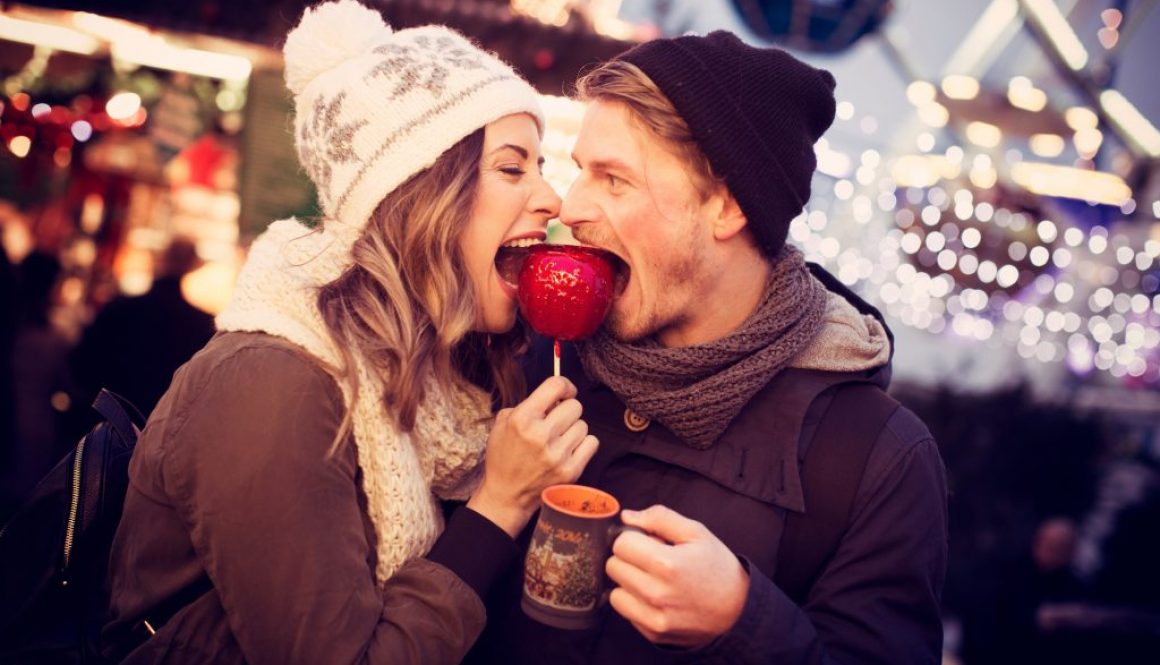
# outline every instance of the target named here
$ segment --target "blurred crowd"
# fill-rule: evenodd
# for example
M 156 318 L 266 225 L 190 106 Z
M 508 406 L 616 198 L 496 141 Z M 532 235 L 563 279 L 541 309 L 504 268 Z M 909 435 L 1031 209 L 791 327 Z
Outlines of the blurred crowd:
M 0 521 L 6 519 L 33 488 L 36 482 L 67 454 L 79 437 L 93 425 L 97 416 L 89 407 L 102 387 L 127 398 L 147 415 L 167 388 L 174 371 L 207 342 L 213 333 L 213 316 L 191 305 L 182 293 L 181 278 L 200 265 L 193 243 L 178 236 L 158 256 L 152 285 L 143 295 L 118 295 L 100 306 L 79 335 L 70 335 L 54 318 L 62 275 L 61 262 L 51 253 L 34 251 L 12 266 L 5 251 L 0 251 L 0 303 L 4 316 L 0 340 L 0 433 L 0 470 Z

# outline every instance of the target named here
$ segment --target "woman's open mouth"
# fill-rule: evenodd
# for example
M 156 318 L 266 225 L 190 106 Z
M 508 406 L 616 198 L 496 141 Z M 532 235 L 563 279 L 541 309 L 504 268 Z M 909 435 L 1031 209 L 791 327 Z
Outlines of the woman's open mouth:
M 524 238 L 513 240 L 505 243 L 499 247 L 494 260 L 498 273 L 507 286 L 514 292 L 517 288 L 519 272 L 531 248 L 536 245 L 543 244 L 543 240 L 535 238 Z

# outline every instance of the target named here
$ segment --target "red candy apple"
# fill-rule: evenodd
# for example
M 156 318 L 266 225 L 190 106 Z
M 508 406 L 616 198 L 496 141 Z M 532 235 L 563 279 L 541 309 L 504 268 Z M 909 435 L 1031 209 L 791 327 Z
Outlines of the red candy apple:
M 585 338 L 594 333 L 609 312 L 615 289 L 615 273 L 610 252 L 596 248 L 573 245 L 542 244 L 531 247 L 518 275 L 518 300 L 525 319 L 540 334 L 561 340 L 573 341 Z

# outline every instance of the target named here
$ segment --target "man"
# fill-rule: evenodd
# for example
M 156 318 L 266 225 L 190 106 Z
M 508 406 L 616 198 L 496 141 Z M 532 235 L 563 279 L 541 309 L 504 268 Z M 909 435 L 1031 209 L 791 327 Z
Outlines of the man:
M 578 84 L 579 96 L 589 104 L 573 154 L 581 173 L 562 204 L 561 218 L 580 242 L 609 249 L 625 261 L 629 278 L 601 332 L 578 346 L 579 361 L 564 369 L 580 385 L 585 417 L 602 446 L 579 481 L 612 492 L 626 509 L 622 520 L 645 531 L 620 535 L 605 569 L 614 587 L 602 626 L 592 631 L 562 631 L 537 624 L 518 610 L 519 575 L 492 595 L 488 628 L 473 654 L 477 662 L 726 663 L 938 663 L 941 651 L 939 603 L 946 558 L 945 480 L 937 447 L 923 423 L 883 394 L 890 377 L 891 340 L 877 312 L 785 242 L 790 220 L 804 208 L 815 163 L 813 145 L 834 120 L 834 79 L 779 50 L 751 48 L 727 32 L 645 42 L 588 74 Z M 845 491 L 852 499 L 839 509 L 833 544 L 810 556 L 823 527 L 809 520 Z M 810 527 L 782 537 L 790 521 Z

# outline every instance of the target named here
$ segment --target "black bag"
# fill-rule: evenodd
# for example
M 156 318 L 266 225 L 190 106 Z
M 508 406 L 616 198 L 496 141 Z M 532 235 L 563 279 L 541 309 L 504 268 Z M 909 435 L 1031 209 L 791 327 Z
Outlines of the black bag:
M 26 503 L 0 531 L 0 665 L 44 663 L 100 663 L 98 641 L 108 607 L 107 569 L 111 542 L 121 515 L 128 482 L 128 464 L 144 419 L 129 401 L 103 389 L 92 406 L 103 419 L 80 440 L 76 447 L 41 480 Z

